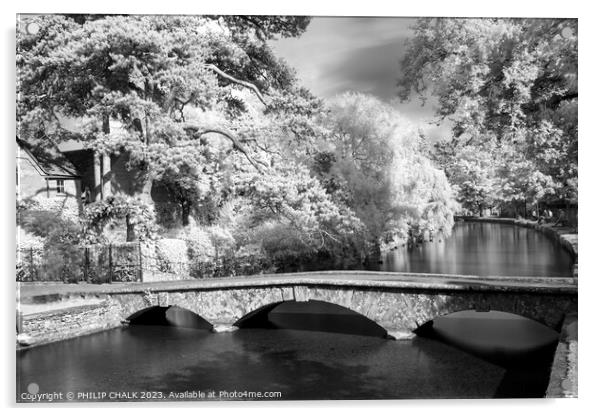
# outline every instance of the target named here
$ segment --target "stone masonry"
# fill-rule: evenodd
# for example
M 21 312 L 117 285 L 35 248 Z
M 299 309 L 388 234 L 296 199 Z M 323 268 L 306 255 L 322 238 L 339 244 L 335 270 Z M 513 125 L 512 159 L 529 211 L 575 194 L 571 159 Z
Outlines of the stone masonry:
M 518 278 L 481 278 L 465 276 L 417 275 L 402 273 L 362 272 L 319 272 L 192 281 L 99 285 L 65 285 L 53 287 L 21 288 L 21 333 L 26 334 L 32 343 L 43 343 L 119 326 L 135 313 L 153 306 L 178 306 L 196 313 L 219 329 L 231 329 L 248 314 L 266 305 L 293 300 L 298 301 L 319 300 L 345 307 L 369 318 L 385 329 L 390 336 L 397 339 L 412 337 L 415 329 L 436 317 L 463 310 L 474 309 L 483 311 L 494 310 L 512 313 L 532 319 L 559 331 L 566 315 L 577 311 L 577 287 L 574 279 Z

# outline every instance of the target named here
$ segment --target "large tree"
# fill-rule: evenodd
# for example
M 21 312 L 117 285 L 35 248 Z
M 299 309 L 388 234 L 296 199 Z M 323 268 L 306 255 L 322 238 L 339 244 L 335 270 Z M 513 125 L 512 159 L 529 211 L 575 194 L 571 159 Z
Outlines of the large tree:
M 499 202 L 501 190 L 500 189 L 497 153 L 491 151 L 495 144 L 490 142 L 488 146 L 483 140 L 477 145 L 457 146 L 454 141 L 435 142 L 433 154 L 434 158 L 443 169 L 453 186 L 457 199 L 468 212 L 472 214 L 477 213 L 482 215 L 484 209 L 491 208 Z
M 437 116 L 451 120 L 453 127 L 452 147 L 461 153 L 464 147 L 477 146 L 487 152 L 496 152 L 501 169 L 508 165 L 521 165 L 521 175 L 528 175 L 510 198 L 532 202 L 533 198 L 546 197 L 572 199 L 577 195 L 577 19 L 437 19 L 418 19 L 408 50 L 401 63 L 400 97 L 405 100 L 416 94 L 425 99 L 431 96 L 437 98 Z M 508 174 L 508 169 L 502 169 L 498 175 Z M 491 138 L 497 141 L 497 146 L 491 147 Z
M 43 134 L 57 142 L 74 136 L 61 125 L 61 120 L 68 116 L 86 122 L 78 137 L 88 147 L 104 152 L 128 152 L 140 175 L 139 194 L 148 197 L 153 182 L 165 174 L 178 173 L 180 167 L 207 165 L 207 149 L 198 149 L 199 139 L 218 135 L 230 142 L 231 147 L 251 169 L 260 169 L 265 162 L 244 145 L 238 132 L 241 116 L 249 111 L 249 105 L 239 96 L 242 90 L 252 91 L 262 112 L 270 104 L 267 96 L 273 91 L 284 91 L 294 88 L 294 78 L 290 69 L 274 56 L 266 41 L 276 36 L 295 36 L 302 33 L 309 19 L 296 17 L 228 16 L 72 16 L 52 15 L 32 18 L 30 23 L 37 23 L 40 29 L 36 34 L 28 34 L 22 27 L 18 32 L 17 54 L 18 88 L 17 119 L 20 133 L 27 135 Z M 188 109 L 196 109 L 202 116 L 188 117 Z
M 370 238 L 383 243 L 406 238 L 411 231 L 422 232 L 427 230 L 449 232 L 453 223 L 453 216 L 456 206 L 449 184 L 442 171 L 436 168 L 426 155 L 419 131 L 394 108 L 380 101 L 375 97 L 358 93 L 345 93 L 332 100 L 327 120 L 331 133 L 326 149 L 328 158 L 323 155 L 318 161 L 322 179 L 335 197 L 351 208 L 366 226 Z
M 24 24 L 17 32 L 17 63 L 18 83 L 17 118 L 19 134 L 25 137 L 41 137 L 56 142 L 71 139 L 80 140 L 85 147 L 104 153 L 129 152 L 131 166 L 137 173 L 136 196 L 149 202 L 153 183 L 161 181 L 177 191 L 183 210 L 188 211 L 190 204 L 204 197 L 198 193 L 219 194 L 224 188 L 220 184 L 226 165 L 241 170 L 260 171 L 268 166 L 270 144 L 256 140 L 271 114 L 283 114 L 282 102 L 290 102 L 304 95 L 297 86 L 292 70 L 272 53 L 267 41 L 279 36 L 299 36 L 310 20 L 302 17 L 257 16 L 154 16 L 50 15 L 29 18 L 28 23 L 35 23 L 40 29 L 35 33 L 28 33 Z M 79 121 L 79 131 L 65 128 L 65 119 Z M 258 125 L 256 113 L 265 115 L 262 125 Z M 190 188 L 195 181 L 201 185 L 196 191 Z
M 153 183 L 161 182 L 176 198 L 185 214 L 196 207 L 215 210 L 212 214 L 203 216 L 208 222 L 219 221 L 220 206 L 237 202 L 236 211 L 251 212 L 248 222 L 238 228 L 254 230 L 266 223 L 274 224 L 309 251 L 346 245 L 346 238 L 357 226 L 352 212 L 334 202 L 303 165 L 311 159 L 318 139 L 325 133 L 318 121 L 323 111 L 321 102 L 297 85 L 293 71 L 272 53 L 267 41 L 279 36 L 299 36 L 310 20 L 302 17 L 256 16 L 54 16 L 32 17 L 41 29 L 35 35 L 19 30 L 17 48 L 19 131 L 26 135 L 42 134 L 56 141 L 75 137 L 61 123 L 66 117 L 84 122 L 76 137 L 87 147 L 102 152 L 127 152 L 139 179 L 135 196 L 148 201 Z

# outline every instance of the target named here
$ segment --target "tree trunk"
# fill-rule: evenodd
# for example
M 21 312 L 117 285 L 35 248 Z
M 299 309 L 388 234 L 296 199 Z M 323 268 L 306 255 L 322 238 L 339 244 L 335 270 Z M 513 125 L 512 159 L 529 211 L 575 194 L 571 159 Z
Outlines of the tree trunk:
M 111 174 L 112 176 L 111 167 L 111 161 L 110 154 L 104 151 L 100 156 L 102 169 L 101 174 L 100 181 L 99 185 L 101 190 L 102 199 L 106 199 L 111 193 Z M 108 114 L 104 114 L 102 122 L 102 130 L 104 134 L 109 135 L 110 133 L 110 119 Z
M 131 223 L 129 215 L 126 215 L 126 241 L 128 242 L 132 242 L 136 240 L 136 237 L 133 224 Z
M 184 200 L 181 202 L 182 214 L 182 225 L 184 226 L 188 226 L 189 224 L 190 208 L 190 204 L 188 201 Z
M 142 161 L 138 166 L 133 185 L 134 191 L 134 196 L 140 199 L 144 202 L 148 204 L 152 204 L 153 202 L 151 194 L 154 181 L 155 177 L 154 173 L 150 171 L 148 164 Z
M 140 197 L 144 203 L 145 202 L 151 206 L 153 202 L 151 194 L 154 179 L 154 174 L 150 170 L 147 162 L 143 162 L 141 168 L 141 178 L 142 184 L 140 192 Z M 151 132 L 150 121 L 148 115 L 144 115 L 144 134 L 145 144 L 148 146 L 151 142 Z
M 102 182 L 101 161 L 99 153 L 96 151 L 94 151 L 93 160 L 94 182 L 93 193 L 93 197 L 94 201 L 100 201 L 102 198 Z
M 154 176 L 149 173 L 144 180 L 141 190 L 140 194 L 140 198 L 145 202 L 151 204 L 153 202 L 151 193 L 152 191 L 153 181 L 153 177 Z

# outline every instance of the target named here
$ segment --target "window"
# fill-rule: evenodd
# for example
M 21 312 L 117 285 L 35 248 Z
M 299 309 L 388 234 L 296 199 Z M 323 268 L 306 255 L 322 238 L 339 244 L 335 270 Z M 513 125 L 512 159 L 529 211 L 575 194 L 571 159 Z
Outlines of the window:
M 56 182 L 56 192 L 59 194 L 63 194 L 65 193 L 64 180 L 60 179 L 57 179 Z

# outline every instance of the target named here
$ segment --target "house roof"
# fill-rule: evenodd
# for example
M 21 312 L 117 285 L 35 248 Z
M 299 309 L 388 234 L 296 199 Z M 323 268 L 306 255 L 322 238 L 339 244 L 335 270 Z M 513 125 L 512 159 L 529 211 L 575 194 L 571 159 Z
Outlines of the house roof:
M 80 177 L 75 167 L 49 138 L 43 138 L 31 139 L 26 141 L 17 137 L 16 140 L 19 147 L 29 155 L 36 164 L 42 174 L 49 177 L 67 177 L 76 178 Z

